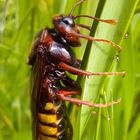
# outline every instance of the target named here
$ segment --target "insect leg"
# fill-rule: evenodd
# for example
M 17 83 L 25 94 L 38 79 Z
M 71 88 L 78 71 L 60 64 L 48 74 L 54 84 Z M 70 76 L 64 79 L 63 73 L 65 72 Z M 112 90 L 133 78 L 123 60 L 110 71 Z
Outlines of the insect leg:
M 69 72 L 76 75 L 83 76 L 99 75 L 101 76 L 114 75 L 118 75 L 125 76 L 125 72 L 90 72 L 79 69 L 71 66 L 65 63 L 61 62 L 58 64 L 58 68 Z
M 80 94 L 80 91 L 77 90 L 73 91 L 75 90 L 71 91 L 63 90 L 59 90 L 58 89 L 57 94 L 61 94 L 65 96 L 71 95 L 75 95 Z
M 101 108 L 111 106 L 120 102 L 120 99 L 116 101 L 114 101 L 104 104 L 98 104 L 88 101 L 82 101 L 82 100 L 69 97 L 65 96 L 61 94 L 57 94 L 58 98 L 60 98 L 62 100 L 68 101 L 74 103 L 78 105 L 85 105 L 91 107 L 96 107 Z
M 89 41 L 101 42 L 112 45 L 112 46 L 118 50 L 119 51 L 123 50 L 122 49 L 121 46 L 120 46 L 113 42 L 112 41 L 100 38 L 95 38 L 91 36 L 81 34 L 77 33 L 73 33 L 73 35 L 74 35 L 81 38 L 87 39 Z
M 92 72 L 88 72 L 77 68 L 71 66 L 65 63 L 61 62 L 58 64 L 58 68 L 62 70 L 64 70 L 76 75 L 83 76 L 88 76 L 92 75 Z

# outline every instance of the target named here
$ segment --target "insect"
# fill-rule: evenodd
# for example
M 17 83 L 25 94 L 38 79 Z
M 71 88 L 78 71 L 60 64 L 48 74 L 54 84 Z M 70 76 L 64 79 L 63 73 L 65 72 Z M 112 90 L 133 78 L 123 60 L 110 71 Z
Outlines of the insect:
M 120 50 L 121 48 L 120 46 L 111 41 L 103 39 L 97 39 L 90 36 L 84 35 L 80 33 L 79 27 L 84 28 L 90 30 L 88 26 L 80 24 L 79 25 L 75 23 L 75 19 L 82 17 L 94 19 L 99 21 L 104 22 L 111 24 L 115 24 L 117 22 L 114 20 L 104 20 L 86 15 L 73 16 L 74 9 L 85 0 L 81 0 L 76 2 L 73 7 L 69 15 L 58 15 L 53 18 L 53 22 L 54 28 L 50 29 L 48 27 L 39 32 L 34 43 L 32 50 L 29 56 L 28 64 L 33 66 L 32 67 L 31 94 L 31 106 L 33 122 L 33 140 L 72 140 L 72 134 L 73 136 L 72 127 L 70 121 L 66 112 L 66 108 L 65 101 L 68 101 L 80 105 L 86 105 L 92 107 L 106 107 L 118 103 L 114 101 L 110 103 L 104 104 L 95 104 L 88 101 L 84 101 L 69 97 L 72 95 L 80 94 L 81 88 L 78 83 L 70 78 L 66 73 L 66 71 L 73 74 L 80 76 L 105 75 L 124 75 L 124 72 L 103 72 L 105 73 L 100 72 L 98 73 L 88 72 L 80 69 L 80 61 L 76 58 L 72 52 L 71 48 L 80 46 L 80 38 L 86 39 L 90 41 L 104 42 L 112 45 Z

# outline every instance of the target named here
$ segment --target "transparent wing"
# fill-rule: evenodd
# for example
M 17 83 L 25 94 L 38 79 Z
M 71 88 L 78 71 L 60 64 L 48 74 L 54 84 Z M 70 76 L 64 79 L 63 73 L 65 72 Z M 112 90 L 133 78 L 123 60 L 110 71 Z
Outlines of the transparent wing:
M 37 56 L 35 63 L 33 66 L 31 77 L 30 89 L 31 97 L 31 104 L 32 120 L 33 118 L 32 123 L 32 128 L 33 136 L 33 140 L 38 140 L 37 132 L 37 128 L 38 116 L 37 118 L 38 107 L 40 95 L 42 85 L 44 69 L 44 64 L 42 59 L 41 56 Z

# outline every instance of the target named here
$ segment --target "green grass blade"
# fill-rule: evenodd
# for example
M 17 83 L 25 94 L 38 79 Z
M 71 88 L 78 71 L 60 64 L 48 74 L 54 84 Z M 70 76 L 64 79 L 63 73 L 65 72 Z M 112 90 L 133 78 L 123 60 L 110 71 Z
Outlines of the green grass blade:
M 123 1 L 120 0 L 116 1 L 107 0 L 105 3 L 103 11 L 101 17 L 103 19 L 114 19 L 118 20 L 118 24 L 115 26 L 108 25 L 103 23 L 100 23 L 96 31 L 95 36 L 97 38 L 103 38 L 115 41 L 118 45 L 123 39 L 124 35 L 126 32 L 129 25 L 138 1 L 125 0 Z M 98 43 L 95 43 L 95 45 L 93 44 L 90 50 L 89 56 L 86 68 L 87 71 L 108 71 L 112 63 L 113 59 L 110 58 L 114 58 L 115 50 L 113 47 L 106 45 Z M 95 101 L 95 100 L 98 96 L 103 83 L 104 79 L 103 77 L 95 76 L 93 77 L 85 78 L 82 83 L 83 91 L 83 100 L 90 100 Z M 92 109 L 91 108 L 82 106 L 82 108 L 80 114 L 80 138 L 83 134 L 89 117 Z M 131 5 L 130 6 L 126 8 L 127 4 Z M 125 13 L 124 11 L 125 8 Z
M 127 136 L 127 140 L 133 140 L 131 139 L 135 140 L 138 139 L 137 136 L 139 134 L 140 128 L 140 124 L 139 126 L 140 122 L 140 115 L 138 116 L 137 117 L 134 122 L 132 127 L 128 135 Z

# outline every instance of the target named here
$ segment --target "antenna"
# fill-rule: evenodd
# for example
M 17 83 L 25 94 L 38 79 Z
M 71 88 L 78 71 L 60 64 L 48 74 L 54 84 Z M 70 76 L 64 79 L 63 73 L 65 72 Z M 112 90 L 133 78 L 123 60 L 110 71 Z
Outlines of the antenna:
M 74 18 L 74 19 L 82 17 L 90 18 L 91 19 L 103 22 L 114 25 L 117 24 L 117 21 L 113 19 L 106 19 L 106 20 L 95 17 L 94 17 L 87 15 L 79 15 L 77 16 L 72 17 Z
M 76 2 L 73 7 L 69 15 L 69 17 L 72 17 L 72 15 L 76 7 L 85 1 L 86 0 L 81 0 L 77 2 Z

